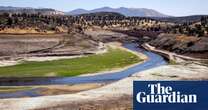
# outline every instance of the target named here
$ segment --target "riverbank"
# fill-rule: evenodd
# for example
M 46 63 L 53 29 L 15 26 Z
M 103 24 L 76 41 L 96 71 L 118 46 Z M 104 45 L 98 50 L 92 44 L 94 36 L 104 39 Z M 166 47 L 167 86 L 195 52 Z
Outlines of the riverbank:
M 204 61 L 208 61 L 208 59 L 195 58 L 183 55 L 181 55 L 171 52 L 165 50 L 157 49 L 156 47 L 152 46 L 147 43 L 146 43 L 142 45 L 145 49 L 150 51 L 155 52 L 167 58 L 171 62 L 181 63 L 187 61 L 196 61 L 200 62 Z

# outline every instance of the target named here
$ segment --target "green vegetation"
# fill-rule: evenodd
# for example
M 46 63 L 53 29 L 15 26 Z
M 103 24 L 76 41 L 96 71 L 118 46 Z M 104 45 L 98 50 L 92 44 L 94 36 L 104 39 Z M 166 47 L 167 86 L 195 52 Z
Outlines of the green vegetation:
M 95 55 L 90 55 L 86 57 L 70 59 L 58 60 L 53 61 L 37 62 L 25 62 L 25 63 L 13 66 L 5 67 L 1 67 L 0 70 L 0 77 L 42 77 L 55 76 L 59 76 L 63 77 L 66 76 L 70 77 L 71 76 L 75 76 L 88 73 L 93 73 L 101 71 L 108 70 L 116 68 L 121 68 L 131 64 L 137 63 L 138 62 L 142 60 L 137 56 L 133 54 L 133 53 L 118 49 L 110 49 L 107 53 Z

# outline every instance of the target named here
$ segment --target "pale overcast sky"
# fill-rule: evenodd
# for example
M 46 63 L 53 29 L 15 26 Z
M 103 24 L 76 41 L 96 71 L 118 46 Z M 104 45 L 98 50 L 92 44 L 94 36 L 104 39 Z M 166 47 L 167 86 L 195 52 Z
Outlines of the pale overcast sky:
M 12 6 L 23 7 L 48 8 L 52 8 L 63 11 L 68 11 L 79 8 L 87 9 L 91 9 L 98 8 L 106 6 L 116 8 L 120 7 L 137 8 L 145 8 L 154 9 L 165 14 L 169 15 L 178 16 L 195 15 L 204 14 L 208 15 L 208 0 L 0 0 L 0 6 Z

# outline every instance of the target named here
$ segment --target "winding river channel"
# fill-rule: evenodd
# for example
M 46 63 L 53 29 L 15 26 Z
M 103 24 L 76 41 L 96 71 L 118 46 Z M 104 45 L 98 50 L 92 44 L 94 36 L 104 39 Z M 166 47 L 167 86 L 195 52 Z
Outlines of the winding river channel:
M 142 63 L 129 68 L 122 71 L 117 72 L 113 72 L 102 74 L 95 75 L 89 76 L 68 77 L 58 78 L 49 78 L 45 79 L 43 78 L 26 80 L 10 81 L 3 82 L 3 81 L 0 82 L 0 86 L 25 86 L 44 85 L 56 85 L 73 84 L 92 83 L 100 83 L 117 81 L 132 75 L 133 74 L 149 69 L 163 65 L 166 65 L 167 63 L 161 56 L 152 52 L 147 51 L 143 49 L 137 47 L 137 45 L 132 43 L 128 43 L 130 44 L 124 44 L 124 47 L 128 49 L 133 51 L 138 52 L 145 54 L 148 58 L 148 60 Z M 26 96 L 32 96 L 30 97 L 41 96 L 36 92 L 35 88 L 34 90 L 27 91 L 20 91 L 12 93 L 5 93 L 1 94 L 0 92 L 0 98 L 6 98 Z

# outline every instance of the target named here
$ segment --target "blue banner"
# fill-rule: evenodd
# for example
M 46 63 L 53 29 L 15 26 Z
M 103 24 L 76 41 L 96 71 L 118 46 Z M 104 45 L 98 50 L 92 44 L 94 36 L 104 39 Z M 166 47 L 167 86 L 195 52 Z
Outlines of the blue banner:
M 133 100 L 134 110 L 208 110 L 208 81 L 135 81 L 133 85 L 134 86 L 133 91 Z

